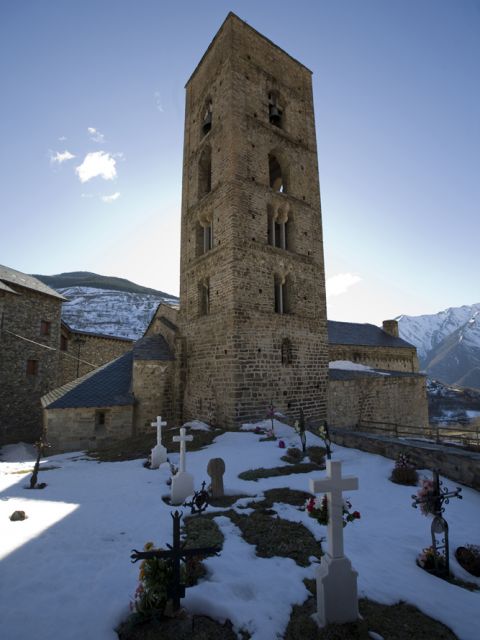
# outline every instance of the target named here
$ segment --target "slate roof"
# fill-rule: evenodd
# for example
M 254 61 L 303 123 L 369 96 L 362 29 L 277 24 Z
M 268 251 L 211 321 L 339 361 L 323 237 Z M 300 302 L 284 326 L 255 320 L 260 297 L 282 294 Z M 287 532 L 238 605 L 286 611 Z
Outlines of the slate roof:
M 56 389 L 42 397 L 42 408 L 56 409 L 65 408 L 87 408 L 129 405 L 134 404 L 134 397 L 131 390 L 132 386 L 132 369 L 133 351 L 129 352 L 76 380 Z
M 167 342 L 163 336 L 159 334 L 155 334 L 150 336 L 145 336 L 136 342 L 133 348 L 133 356 L 134 360 L 154 360 L 169 361 L 174 360 L 174 357 Z
M 15 291 L 2 282 L 0 280 L 0 291 L 2 291 L 12 293 L 18 295 Z
M 413 345 L 400 338 L 392 336 L 375 325 L 333 321 L 327 322 L 329 344 L 387 347 L 404 348 L 414 349 Z
M 0 265 L 0 281 L 9 284 L 21 286 L 56 298 L 65 302 L 66 298 L 53 289 L 49 287 L 36 278 L 2 265 Z

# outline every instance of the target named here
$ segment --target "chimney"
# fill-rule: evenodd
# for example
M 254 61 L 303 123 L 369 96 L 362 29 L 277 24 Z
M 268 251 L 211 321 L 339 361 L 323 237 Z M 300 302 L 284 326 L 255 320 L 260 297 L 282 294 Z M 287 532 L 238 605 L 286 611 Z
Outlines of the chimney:
M 396 320 L 384 320 L 383 323 L 383 331 L 390 335 L 394 337 L 399 337 L 398 321 Z

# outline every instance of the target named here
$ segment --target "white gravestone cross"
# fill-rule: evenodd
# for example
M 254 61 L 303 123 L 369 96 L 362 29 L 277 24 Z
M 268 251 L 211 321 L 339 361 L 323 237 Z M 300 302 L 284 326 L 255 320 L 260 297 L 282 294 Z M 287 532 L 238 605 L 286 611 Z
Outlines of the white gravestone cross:
M 157 416 L 156 421 L 151 423 L 151 426 L 157 428 L 157 443 L 155 447 L 151 450 L 151 468 L 155 469 L 159 468 L 161 464 L 167 461 L 167 452 L 166 448 L 162 444 L 162 435 L 161 437 L 162 427 L 167 426 L 167 422 L 163 421 L 162 420 L 161 416 Z
M 172 479 L 171 490 L 171 503 L 174 505 L 183 504 L 186 498 L 194 493 L 194 477 L 186 471 L 186 442 L 194 440 L 192 435 L 186 435 L 186 430 L 183 426 L 180 430 L 180 436 L 174 436 L 172 441 L 180 443 L 180 453 L 179 470 Z
M 343 623 L 356 621 L 358 617 L 357 572 L 353 570 L 349 559 L 344 555 L 343 538 L 343 491 L 358 489 L 358 479 L 352 476 L 342 477 L 341 462 L 337 460 L 327 460 L 327 478 L 320 480 L 310 480 L 310 489 L 312 493 L 326 493 L 328 501 L 329 522 L 327 531 L 328 535 L 328 548 L 317 570 L 317 611 L 316 618 L 319 626 L 323 627 L 330 623 Z

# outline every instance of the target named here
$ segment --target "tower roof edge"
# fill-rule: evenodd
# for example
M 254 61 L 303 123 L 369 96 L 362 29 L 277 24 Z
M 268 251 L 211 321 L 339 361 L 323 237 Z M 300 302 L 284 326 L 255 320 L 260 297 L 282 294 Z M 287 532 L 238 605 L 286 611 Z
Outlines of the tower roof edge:
M 230 11 L 223 22 L 210 43 L 186 83 L 185 88 L 187 87 L 197 72 L 208 53 L 212 48 L 220 33 L 222 32 L 226 25 L 232 21 L 236 21 L 250 30 L 295 62 L 305 69 L 308 73 L 313 74 L 311 70 L 271 40 L 250 25 L 233 12 Z

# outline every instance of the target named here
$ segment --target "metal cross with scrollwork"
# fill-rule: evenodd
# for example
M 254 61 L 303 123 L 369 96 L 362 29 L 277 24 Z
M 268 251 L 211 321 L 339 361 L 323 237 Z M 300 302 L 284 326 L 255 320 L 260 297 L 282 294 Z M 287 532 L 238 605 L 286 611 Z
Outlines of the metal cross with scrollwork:
M 190 507 L 192 515 L 199 514 L 206 510 L 209 504 L 210 498 L 208 491 L 205 488 L 206 484 L 204 480 L 202 483 L 201 490 L 194 492 L 194 494 L 191 501 L 183 503 L 183 506 Z
M 439 576 L 449 576 L 449 531 L 448 524 L 443 515 L 445 509 L 444 504 L 449 504 L 450 498 L 457 498 L 462 499 L 461 488 L 457 487 L 455 491 L 449 491 L 443 484 L 439 477 L 438 470 L 433 470 L 433 490 L 420 499 L 417 495 L 412 495 L 413 501 L 412 505 L 415 509 L 420 505 L 424 504 L 427 508 L 426 510 L 433 515 L 433 519 L 431 527 L 432 546 L 434 553 L 434 560 L 435 566 L 434 573 Z
M 187 558 L 197 556 L 203 556 L 211 554 L 217 555 L 220 550 L 218 546 L 185 549 L 186 542 L 182 542 L 180 538 L 180 523 L 183 513 L 176 510 L 171 516 L 173 520 L 173 545 L 167 544 L 168 550 L 162 550 L 140 551 L 133 549 L 130 557 L 133 564 L 139 560 L 147 560 L 155 558 L 165 559 L 171 562 L 172 570 L 172 576 L 171 581 L 167 588 L 167 596 L 172 599 L 172 606 L 174 613 L 180 609 L 180 599 L 185 596 L 185 586 L 181 581 L 180 561 L 186 562 Z
M 326 452 L 327 459 L 330 460 L 332 452 L 331 445 L 332 442 L 327 421 L 324 421 L 322 426 L 319 431 L 319 435 L 325 444 Z

